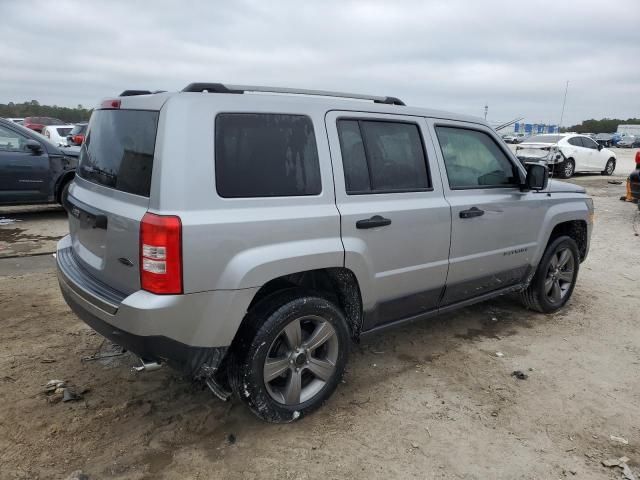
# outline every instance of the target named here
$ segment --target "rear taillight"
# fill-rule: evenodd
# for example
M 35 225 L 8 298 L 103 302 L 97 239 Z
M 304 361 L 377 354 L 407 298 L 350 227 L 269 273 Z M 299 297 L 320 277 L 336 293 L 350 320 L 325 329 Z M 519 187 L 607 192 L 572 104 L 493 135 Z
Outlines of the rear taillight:
M 636 168 L 640 169 L 640 151 L 637 151 L 635 157 Z
M 176 216 L 163 216 L 146 212 L 141 222 L 140 233 L 140 268 L 141 288 L 154 294 L 179 294 L 183 293 L 182 282 L 182 254 L 181 233 L 182 227 L 180 218 Z

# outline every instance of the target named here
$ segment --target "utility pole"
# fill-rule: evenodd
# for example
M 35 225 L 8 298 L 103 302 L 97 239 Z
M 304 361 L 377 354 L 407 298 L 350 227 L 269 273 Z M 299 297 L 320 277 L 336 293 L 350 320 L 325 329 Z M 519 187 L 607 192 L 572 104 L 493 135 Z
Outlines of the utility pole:
M 565 89 L 563 102 L 562 107 L 561 115 L 560 120 L 558 127 L 559 131 L 562 126 L 563 119 L 565 108 L 566 101 L 569 83 L 569 82 L 567 79 Z
M 486 122 L 488 110 L 488 106 L 489 105 L 485 104 L 484 109 L 484 118 Z

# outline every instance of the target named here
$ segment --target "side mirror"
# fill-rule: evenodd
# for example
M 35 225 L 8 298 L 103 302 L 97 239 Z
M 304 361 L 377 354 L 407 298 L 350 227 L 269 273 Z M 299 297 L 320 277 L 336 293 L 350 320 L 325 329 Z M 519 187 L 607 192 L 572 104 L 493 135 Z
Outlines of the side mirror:
M 535 163 L 526 164 L 527 173 L 524 188 L 528 190 L 543 190 L 547 187 L 548 181 L 548 170 L 547 166 L 541 164 Z
M 602 144 L 598 144 L 598 147 L 597 147 L 600 152 L 603 148 L 603 145 Z
M 33 156 L 34 155 L 39 155 L 42 151 L 42 147 L 40 143 L 32 139 L 28 139 L 25 143 L 24 145 L 25 149 L 30 150 Z

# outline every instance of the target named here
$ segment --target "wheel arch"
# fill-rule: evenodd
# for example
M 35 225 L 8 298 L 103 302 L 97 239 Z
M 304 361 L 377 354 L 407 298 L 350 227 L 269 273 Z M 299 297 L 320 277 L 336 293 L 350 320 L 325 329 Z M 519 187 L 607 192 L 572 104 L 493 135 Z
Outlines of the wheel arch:
M 360 334 L 362 323 L 362 301 L 358 279 L 352 271 L 343 267 L 330 267 L 319 269 L 307 270 L 279 276 L 265 283 L 255 294 L 249 305 L 248 310 L 254 308 L 257 304 L 270 297 L 286 290 L 297 288 L 315 292 L 321 296 L 335 303 L 344 312 L 352 338 L 357 341 Z
M 65 185 L 74 179 L 75 175 L 75 170 L 71 170 L 66 172 L 59 177 L 56 183 L 54 193 L 54 197 L 56 202 L 61 203 L 62 201 L 61 196 Z

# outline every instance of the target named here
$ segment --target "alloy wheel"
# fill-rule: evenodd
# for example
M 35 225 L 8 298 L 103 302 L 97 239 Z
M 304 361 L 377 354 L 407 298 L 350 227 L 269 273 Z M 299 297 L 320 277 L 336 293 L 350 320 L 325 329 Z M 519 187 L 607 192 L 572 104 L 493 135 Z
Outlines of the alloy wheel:
M 550 260 L 544 284 L 544 291 L 549 301 L 555 304 L 559 303 L 565 298 L 569 291 L 574 280 L 575 274 L 575 260 L 573 252 L 568 248 L 563 248 L 554 253 Z
M 282 329 L 269 348 L 263 370 L 264 382 L 267 390 L 272 399 L 283 405 L 298 405 L 311 399 L 320 392 L 331 379 L 335 373 L 339 350 L 339 343 L 335 328 L 326 320 L 318 316 L 306 316 L 293 320 Z
M 565 165 L 564 172 L 566 178 L 570 178 L 573 174 L 574 168 L 573 162 L 569 161 L 567 161 Z

